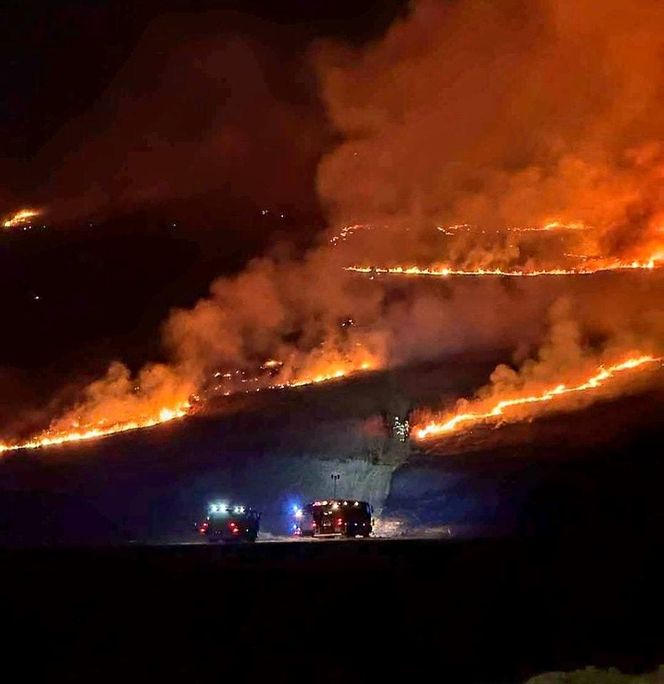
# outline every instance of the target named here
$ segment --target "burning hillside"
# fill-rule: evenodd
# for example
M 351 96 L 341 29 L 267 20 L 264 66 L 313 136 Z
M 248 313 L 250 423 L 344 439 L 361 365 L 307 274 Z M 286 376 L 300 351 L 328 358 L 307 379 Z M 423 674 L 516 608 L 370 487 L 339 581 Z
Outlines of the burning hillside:
M 414 435 L 417 440 L 424 440 L 453 434 L 469 430 L 480 424 L 493 422 L 497 424 L 533 418 L 543 413 L 569 410 L 598 400 L 614 381 L 623 379 L 621 375 L 631 379 L 638 373 L 662 365 L 664 358 L 658 358 L 648 355 L 642 355 L 628 358 L 618 363 L 599 366 L 593 374 L 567 383 L 563 382 L 545 389 L 537 389 L 525 387 L 486 398 L 479 398 L 473 401 L 460 401 L 453 411 L 436 415 L 421 414 L 414 429 Z M 565 401 L 569 395 L 576 395 L 574 404 Z
M 663 367 L 664 357 L 628 348 L 628 338 L 596 350 L 584 338 L 582 329 L 573 314 L 568 300 L 559 300 L 549 312 L 550 323 L 548 335 L 534 358 L 525 358 L 517 369 L 501 363 L 493 372 L 490 383 L 479 390 L 472 400 L 459 400 L 453 408 L 441 412 L 420 411 L 414 421 L 413 437 L 417 440 L 440 438 L 470 431 L 476 426 L 486 424 L 493 425 L 533 419 L 543 414 L 577 410 L 598 401 L 639 389 L 662 380 L 653 372 Z
M 148 428 L 167 423 L 190 414 L 193 406 L 187 401 L 172 408 L 162 407 L 154 414 L 136 412 L 131 419 L 124 421 L 117 421 L 107 418 L 101 419 L 96 423 L 78 426 L 74 419 L 71 425 L 67 425 L 67 418 L 58 421 L 54 426 L 26 441 L 13 443 L 0 443 L 0 454 L 7 452 L 29 450 L 99 439 L 121 433 Z
M 549 269 L 543 268 L 514 269 L 508 268 L 487 268 L 467 269 L 438 265 L 429 267 L 407 266 L 378 267 L 370 266 L 356 266 L 346 267 L 347 271 L 373 275 L 422 276 L 440 277 L 471 276 L 531 277 L 546 276 L 564 276 L 591 275 L 604 272 L 632 270 L 652 270 L 660 267 L 661 260 L 653 259 L 642 262 L 638 261 L 624 262 L 617 260 L 598 260 L 594 263 L 586 263 L 580 266 L 567 268 L 562 267 Z
M 0 443 L 0 454 L 99 439 L 121 433 L 154 427 L 191 415 L 201 408 L 201 395 L 193 392 L 193 387 L 180 383 L 167 367 L 153 366 L 143 370 L 134 384 L 125 366 L 113 364 L 104 380 L 92 384 L 86 390 L 84 400 L 63 417 L 56 420 L 44 431 L 28 439 Z M 228 395 L 266 390 L 282 390 L 342 380 L 356 373 L 372 370 L 375 362 L 365 354 L 356 366 L 348 359 L 327 360 L 326 365 L 311 362 L 308 369 L 301 369 L 291 376 L 289 370 L 284 374 L 247 376 L 243 371 L 215 373 L 215 380 L 204 393 L 206 401 L 218 394 Z M 234 381 L 225 386 L 221 384 L 225 378 Z
M 543 410 L 573 409 L 609 392 L 624 392 L 664 355 L 661 267 L 664 263 L 664 64 L 664 7 L 653 0 L 595 2 L 572 0 L 440 3 L 420 0 L 379 39 L 362 48 L 318 43 L 313 51 L 323 102 L 341 140 L 321 159 L 317 186 L 332 227 L 309 251 L 279 250 L 249 262 L 241 272 L 214 280 L 207 295 L 190 307 L 173 311 L 163 326 L 164 364 L 149 364 L 135 375 L 119 362 L 84 391 L 80 401 L 37 436 L 4 444 L 0 451 L 75 441 L 153 425 L 187 415 L 196 396 L 288 388 L 342 379 L 351 374 L 444 357 L 456 350 L 513 349 L 519 372 L 500 366 L 488 387 L 467 405 L 419 421 L 419 437 L 446 433 L 488 421 L 529 419 Z M 555 319 L 547 341 L 546 312 L 563 302 L 568 310 L 564 325 Z M 357 273 L 413 276 L 401 290 L 388 278 L 358 278 Z M 534 362 L 523 361 L 537 345 L 542 348 Z M 260 370 L 268 358 L 279 364 L 268 371 Z

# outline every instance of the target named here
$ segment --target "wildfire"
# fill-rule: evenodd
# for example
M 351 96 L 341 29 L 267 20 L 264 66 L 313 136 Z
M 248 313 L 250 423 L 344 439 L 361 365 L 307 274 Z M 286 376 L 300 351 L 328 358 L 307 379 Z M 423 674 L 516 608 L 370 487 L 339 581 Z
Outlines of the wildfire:
M 194 412 L 198 397 L 193 396 L 190 400 L 177 403 L 171 406 L 163 407 L 131 420 L 124 420 L 112 423 L 104 421 L 80 427 L 73 421 L 70 429 L 65 427 L 49 428 L 42 433 L 26 441 L 13 444 L 0 442 L 0 455 L 8 452 L 37 449 L 46 447 L 69 444 L 98 439 L 121 433 L 150 428 L 189 416 Z M 356 373 L 374 369 L 377 365 L 373 359 L 368 359 L 358 364 L 347 364 L 314 371 L 316 375 L 306 375 L 302 373 L 287 381 L 224 392 L 225 396 L 238 393 L 249 393 L 264 390 L 276 390 L 303 387 L 347 378 Z M 284 364 L 279 361 L 270 359 L 262 365 L 270 369 L 277 368 Z M 233 373 L 216 373 L 218 377 L 232 377 Z M 259 382 L 260 378 L 245 379 L 241 382 Z
M 512 226 L 500 228 L 489 229 L 468 223 L 463 223 L 444 226 L 436 226 L 436 230 L 448 236 L 454 236 L 459 232 L 478 233 L 485 234 L 489 232 L 501 233 L 505 231 L 519 233 L 565 231 L 580 231 L 587 230 L 591 227 L 580 221 L 565 222 L 557 220 L 551 220 L 541 225 L 525 226 Z
M 92 425 L 69 431 L 65 429 L 57 430 L 49 429 L 27 441 L 15 444 L 0 443 L 0 454 L 13 451 L 35 449 L 52 446 L 93 440 L 120 433 L 153 427 L 162 424 L 184 417 L 190 414 L 193 408 L 191 402 L 185 401 L 170 407 L 163 407 L 157 410 L 154 414 L 141 417 L 134 420 L 108 424 L 104 424 L 100 421 L 97 425 Z
M 655 257 L 646 260 L 622 261 L 618 260 L 600 260 L 596 262 L 588 262 L 581 266 L 569 268 L 535 269 L 523 268 L 512 269 L 508 268 L 457 268 L 449 266 L 435 266 L 429 267 L 407 266 L 380 267 L 370 266 L 354 266 L 344 267 L 346 271 L 375 275 L 420 276 L 438 277 L 477 276 L 533 277 L 550 276 L 565 276 L 590 275 L 605 272 L 644 270 L 650 271 L 660 267 L 662 263 L 661 258 Z
M 293 388 L 322 383 L 349 377 L 359 372 L 363 372 L 371 370 L 375 368 L 375 364 L 371 361 L 364 361 L 357 367 L 332 369 L 316 375 L 312 377 L 308 377 L 289 381 L 282 384 L 275 384 L 270 386 L 270 389 L 278 389 Z
M 302 387 L 346 379 L 359 373 L 367 372 L 378 368 L 380 364 L 376 358 L 367 353 L 365 357 L 358 359 L 339 359 L 314 363 L 311 368 L 300 370 L 289 376 L 287 372 L 281 375 L 281 369 L 285 366 L 284 362 L 271 359 L 260 365 L 261 371 L 276 371 L 276 375 L 267 376 L 263 373 L 247 375 L 245 371 L 239 370 L 223 372 L 217 371 L 213 376 L 217 381 L 212 388 L 215 393 L 220 393 L 224 396 L 229 396 L 241 393 L 245 394 L 262 391 L 280 390 Z
M 507 229 L 512 232 L 541 232 L 564 231 L 579 231 L 588 230 L 589 226 L 580 221 L 570 222 L 565 222 L 557 220 L 552 220 L 540 226 L 520 227 L 511 227 Z
M 2 224 L 3 228 L 8 229 L 22 226 L 25 227 L 29 224 L 32 219 L 40 215 L 40 211 L 32 209 L 24 209 L 17 212 L 4 220 Z
M 334 246 L 338 245 L 339 243 L 347 240 L 355 233 L 362 230 L 373 230 L 373 226 L 366 224 L 353 224 L 344 226 L 336 234 L 329 238 L 329 243 Z
M 508 414 L 511 409 L 534 404 L 543 404 L 555 401 L 558 397 L 574 393 L 590 392 L 601 387 L 617 375 L 636 369 L 643 370 L 664 360 L 650 355 L 640 355 L 609 366 L 600 366 L 595 373 L 581 382 L 573 385 L 559 384 L 535 394 L 497 400 L 485 410 L 454 412 L 440 416 L 413 429 L 416 440 L 424 440 L 438 436 L 456 433 L 482 423 L 510 419 Z M 475 405 L 485 405 L 488 400 L 476 400 Z

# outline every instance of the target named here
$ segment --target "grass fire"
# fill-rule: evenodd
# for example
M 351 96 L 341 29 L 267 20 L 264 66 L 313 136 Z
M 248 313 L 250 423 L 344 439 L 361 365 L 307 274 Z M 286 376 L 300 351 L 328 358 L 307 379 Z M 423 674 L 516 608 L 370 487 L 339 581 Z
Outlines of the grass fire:
M 661 625 L 664 506 L 664 277 L 664 0 L 94 0 L 2 2 L 0 31 L 0 604 L 5 625 L 2 671 L 22 673 L 16 681 L 215 681 L 286 682 L 450 682 L 461 684 L 664 682 L 664 630 Z
M 139 224 L 163 205 L 172 217 L 147 240 L 158 256 L 160 240 L 196 245 L 194 263 L 172 271 L 198 280 L 189 292 L 178 294 L 168 278 L 152 295 L 160 302 L 159 316 L 144 305 L 151 327 L 150 353 L 122 353 L 122 344 L 108 346 L 93 375 L 65 380 L 51 401 L 36 401 L 2 435 L 0 453 L 79 442 L 176 421 L 232 396 L 342 382 L 368 372 L 390 373 L 421 363 L 443 363 L 454 354 L 492 353 L 512 360 L 497 367 L 490 385 L 461 408 L 424 419 L 431 403 L 411 408 L 421 416 L 413 436 L 423 439 L 465 430 L 476 424 L 528 420 L 543 411 L 573 410 L 609 391 L 629 392 L 664 354 L 664 324 L 661 313 L 664 264 L 663 144 L 661 39 L 662 9 L 652 2 L 613 0 L 609 7 L 544 0 L 537 3 L 441 3 L 419 0 L 372 41 L 356 48 L 330 38 L 312 42 L 299 68 L 310 72 L 315 93 L 277 97 L 267 78 L 269 59 L 250 42 L 238 44 L 236 55 L 219 54 L 214 36 L 200 34 L 197 51 L 175 43 L 172 56 L 152 62 L 161 33 L 148 34 L 127 70 L 82 120 L 82 130 L 100 132 L 93 138 L 55 138 L 36 168 L 51 170 L 31 202 L 18 186 L 9 206 L 44 207 L 65 226 L 85 226 L 87 243 L 79 262 L 89 264 L 98 218 L 115 212 L 138 217 Z M 205 215 L 224 215 L 214 198 L 232 187 L 231 216 L 249 211 L 257 223 L 252 238 L 195 228 L 202 220 L 178 221 L 184 206 L 204 206 Z M 322 220 L 295 227 L 288 222 L 300 201 L 281 169 L 290 159 L 295 169 L 310 169 L 307 182 Z M 41 272 L 25 279 L 24 302 L 55 326 Z M 185 81 L 215 115 L 188 127 L 191 109 L 172 96 Z M 27 208 L 8 214 L 1 224 L 8 230 L 30 226 L 41 210 Z M 132 69 L 149 83 L 164 84 L 148 96 L 124 83 Z M 202 255 L 229 251 L 243 255 L 215 271 Z M 84 189 L 80 184 L 91 159 L 108 160 Z M 201 82 L 201 65 L 219 59 L 213 84 Z M 137 310 L 122 332 L 141 329 L 143 312 Z M 97 119 L 121 100 L 125 104 L 117 116 Z M 86 299 L 85 287 L 56 306 Z M 248 83 L 261 83 L 261 107 Z M 212 233 L 219 242 L 214 249 L 202 245 Z M 241 174 L 254 152 L 261 161 Z M 173 130 L 188 131 L 174 148 Z M 57 231 L 49 231 L 34 238 L 57 240 Z M 247 78 L 235 74 L 238 61 L 246 66 Z M 264 158 L 265 149 L 281 150 L 274 160 Z M 84 339 L 85 318 L 73 325 Z M 48 252 L 46 244 L 35 239 L 35 251 Z M 197 183 L 185 169 L 199 168 Z M 248 196 L 257 206 L 238 208 Z M 316 148 L 319 125 L 327 131 Z M 121 229 L 127 250 L 134 243 Z
M 450 412 L 437 415 L 420 415 L 414 427 L 414 435 L 417 440 L 425 440 L 469 430 L 478 425 L 488 423 L 504 423 L 530 419 L 547 412 L 565 411 L 566 407 L 565 400 L 568 395 L 580 394 L 580 402 L 570 405 L 575 408 L 591 403 L 601 396 L 601 391 L 615 379 L 623 380 L 623 374 L 630 380 L 637 372 L 652 371 L 654 367 L 661 367 L 664 359 L 646 355 L 641 355 L 628 358 L 620 362 L 600 367 L 591 375 L 540 390 L 533 390 L 526 385 L 520 392 L 515 391 L 512 397 L 508 391 L 504 396 L 499 392 L 489 398 L 461 402 L 458 408 Z

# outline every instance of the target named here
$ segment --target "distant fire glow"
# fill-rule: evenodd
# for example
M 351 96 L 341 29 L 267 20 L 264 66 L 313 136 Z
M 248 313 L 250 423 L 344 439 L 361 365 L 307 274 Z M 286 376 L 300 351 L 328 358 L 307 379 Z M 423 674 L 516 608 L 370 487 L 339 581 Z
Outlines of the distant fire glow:
M 456 253 L 455 257 L 441 257 L 426 264 L 418 263 L 416 259 L 409 261 L 403 256 L 395 263 L 371 263 L 371 257 L 364 257 L 363 262 L 348 265 L 343 270 L 370 275 L 411 276 L 437 277 L 490 276 L 523 277 L 591 275 L 595 273 L 638 270 L 651 271 L 664 266 L 664 245 L 658 235 L 629 257 L 610 256 L 597 253 L 597 229 L 579 220 L 550 219 L 538 225 L 513 226 L 492 228 L 468 223 L 435 226 L 436 231 L 447 237 L 440 248 L 448 253 Z M 334 244 L 350 239 L 358 229 L 368 227 L 361 224 L 345 227 L 330 241 Z M 541 256 L 526 257 L 530 249 Z M 404 252 L 408 252 L 409 237 L 405 239 Z M 481 259 L 472 253 L 477 248 Z M 406 231 L 401 231 L 400 239 L 404 239 Z M 390 240 L 400 237 L 390 233 Z M 558 249 L 551 249 L 553 243 Z
M 343 226 L 336 234 L 329 238 L 329 243 L 334 246 L 349 239 L 354 234 L 359 231 L 366 230 L 373 230 L 373 226 L 366 224 L 354 224 Z
M 32 209 L 23 209 L 5 219 L 2 224 L 3 228 L 8 229 L 28 226 L 32 220 L 40 215 L 40 211 Z
M 642 270 L 648 271 L 660 268 L 663 264 L 661 259 L 652 258 L 644 261 L 623 261 L 610 259 L 589 261 L 580 266 L 565 268 L 460 268 L 449 266 L 434 266 L 428 267 L 410 266 L 350 266 L 345 268 L 347 271 L 373 275 L 416 276 L 442 277 L 483 276 L 528 277 L 555 276 L 570 276 L 589 275 L 606 272 Z
M 560 397 L 576 393 L 590 393 L 600 388 L 617 376 L 648 369 L 662 363 L 662 359 L 649 355 L 638 355 L 608 366 L 601 366 L 591 375 L 568 384 L 562 383 L 531 394 L 501 398 L 495 397 L 484 400 L 479 399 L 464 405 L 463 409 L 426 418 L 416 425 L 413 434 L 417 440 L 424 440 L 458 433 L 483 423 L 503 421 L 507 422 L 526 419 L 532 417 L 533 413 L 529 412 L 529 408 L 539 405 L 551 404 L 549 411 L 561 410 L 560 405 L 555 403 Z M 518 412 L 519 408 L 526 409 L 526 413 Z
M 579 221 L 571 222 L 567 222 L 556 220 L 552 220 L 541 226 L 525 227 L 512 227 L 507 230 L 513 232 L 541 232 L 564 231 L 575 231 L 588 230 L 589 226 Z
M 504 231 L 518 233 L 541 232 L 568 231 L 576 231 L 587 230 L 591 227 L 580 221 L 567 222 L 555 219 L 548 221 L 541 225 L 535 226 L 512 226 L 505 228 L 497 228 L 491 231 L 472 224 L 466 223 L 454 224 L 446 226 L 436 226 L 437 231 L 449 236 L 453 236 L 460 232 L 470 232 L 479 233 L 494 232 L 499 233 Z

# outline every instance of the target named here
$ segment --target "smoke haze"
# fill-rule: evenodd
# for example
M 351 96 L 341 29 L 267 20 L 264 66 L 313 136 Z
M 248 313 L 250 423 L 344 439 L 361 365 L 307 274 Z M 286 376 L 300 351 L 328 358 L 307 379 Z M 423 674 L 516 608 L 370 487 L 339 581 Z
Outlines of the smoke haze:
M 134 411 L 134 402 L 180 402 L 205 383 L 215 368 L 260 364 L 270 357 L 284 363 L 276 381 L 291 382 L 341 369 L 344 373 L 396 365 L 479 349 L 513 348 L 521 373 L 499 366 L 486 395 L 526 382 L 552 380 L 630 351 L 660 353 L 664 346 L 663 282 L 658 273 L 538 280 L 516 284 L 494 279 L 396 285 L 388 279 L 365 279 L 342 269 L 370 255 L 386 259 L 451 257 L 456 261 L 493 265 L 531 258 L 555 263 L 567 249 L 586 257 L 650 258 L 661 253 L 664 221 L 664 59 L 664 6 L 650 0 L 459 2 L 420 1 L 380 39 L 360 49 L 329 43 L 312 47 L 324 104 L 341 139 L 319 165 L 318 189 L 332 228 L 319 245 L 301 257 L 266 257 L 252 261 L 240 275 L 219 278 L 195 307 L 174 311 L 164 325 L 164 340 L 172 365 L 141 372 L 139 400 L 130 393 L 134 382 L 126 369 L 114 363 L 107 378 L 96 383 L 73 414 L 79 423 Z M 81 201 L 142 202 L 160 196 L 187 196 L 228 183 L 252 196 L 289 197 L 297 182 L 300 163 L 310 163 L 315 128 L 305 108 L 274 102 L 262 70 L 261 50 L 236 37 L 220 40 L 206 38 L 178 49 L 154 67 L 163 76 L 151 85 L 139 77 L 115 104 L 112 125 L 86 145 L 52 182 L 68 184 L 67 169 L 80 169 L 84 159 L 104 159 L 109 171 Z M 552 222 L 581 223 L 582 229 L 566 231 L 563 243 L 535 233 L 506 231 L 510 226 L 537 227 Z M 441 249 L 433 227 L 459 222 L 472 224 Z M 330 244 L 342 225 L 368 223 L 372 229 Z M 265 137 L 246 137 L 245 119 L 268 122 Z M 148 138 L 134 136 L 134 122 L 155 119 L 154 134 Z M 146 36 L 143 44 L 154 48 L 168 31 Z M 226 102 L 223 113 L 208 108 L 209 98 Z M 270 165 L 260 164 L 261 152 L 270 147 Z M 131 146 L 116 147 L 117 139 L 132 141 Z M 163 102 L 173 104 L 162 116 Z
M 662 136 L 664 123 L 660 114 L 664 98 L 664 6 L 653 0 L 574 1 L 440 2 L 425 0 L 413 4 L 410 16 L 394 24 L 385 39 L 361 51 L 327 44 L 317 52 L 323 96 L 332 119 L 345 141 L 322 161 L 319 171 L 319 192 L 335 222 L 387 222 L 419 229 L 438 224 L 465 222 L 493 227 L 542 225 L 552 221 L 580 221 L 594 229 L 575 235 L 573 250 L 583 254 L 639 257 L 661 247 L 664 221 Z
M 208 13 L 204 15 L 168 14 L 153 21 L 140 39 L 129 58 L 94 105 L 78 117 L 67 123 L 41 151 L 33 164 L 44 181 L 32 201 L 48 207 L 48 218 L 71 220 L 92 215 L 108 215 L 165 202 L 185 207 L 195 217 L 197 202 L 202 206 L 199 214 L 222 212 L 228 203 L 268 206 L 305 203 L 312 194 L 311 180 L 326 135 L 315 96 L 315 83 L 303 60 L 290 45 L 304 40 L 296 28 L 279 28 L 260 20 L 229 13 Z M 278 173 L 286 159 L 289 173 Z

